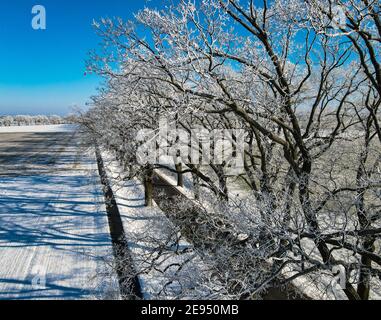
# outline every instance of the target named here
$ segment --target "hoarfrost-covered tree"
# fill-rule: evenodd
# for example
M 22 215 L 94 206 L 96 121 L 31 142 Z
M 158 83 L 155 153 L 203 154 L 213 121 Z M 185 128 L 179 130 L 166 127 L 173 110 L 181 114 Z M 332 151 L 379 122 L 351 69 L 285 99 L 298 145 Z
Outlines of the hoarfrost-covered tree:
M 299 288 L 311 283 L 316 286 L 315 296 L 333 297 L 329 293 L 336 280 L 335 270 L 343 267 L 345 283 L 342 291 L 348 299 L 367 299 L 380 293 L 380 235 L 381 201 L 380 160 L 380 34 L 379 3 L 365 0 L 335 1 L 280 0 L 268 1 L 239 1 L 232 0 L 182 1 L 162 11 L 147 8 L 137 13 L 133 21 L 104 19 L 93 24 L 104 41 L 102 51 L 92 53 L 88 69 L 104 77 L 107 84 L 93 100 L 94 106 L 82 119 L 97 142 L 115 151 L 131 172 L 142 172 L 147 192 L 147 204 L 151 203 L 152 171 L 159 168 L 177 173 L 179 186 L 183 184 L 183 174 L 192 174 L 195 195 L 200 202 L 199 218 L 183 224 L 189 227 L 197 223 L 209 226 L 210 237 L 201 232 L 187 236 L 195 243 L 208 242 L 212 249 L 198 245 L 198 250 L 215 265 L 229 292 L 241 298 L 254 297 L 275 283 L 284 285 L 291 284 Z M 230 192 L 228 162 L 195 165 L 190 157 L 176 154 L 173 166 L 157 163 L 137 166 L 135 156 L 140 143 L 136 136 L 140 129 L 151 129 L 154 135 L 160 131 L 159 118 L 165 118 L 177 128 L 189 132 L 196 126 L 210 133 L 217 129 L 244 129 L 243 172 L 238 176 L 249 196 L 238 199 Z M 209 190 L 203 198 L 200 188 Z M 201 211 L 207 197 L 209 204 Z M 200 154 L 206 151 L 197 145 Z

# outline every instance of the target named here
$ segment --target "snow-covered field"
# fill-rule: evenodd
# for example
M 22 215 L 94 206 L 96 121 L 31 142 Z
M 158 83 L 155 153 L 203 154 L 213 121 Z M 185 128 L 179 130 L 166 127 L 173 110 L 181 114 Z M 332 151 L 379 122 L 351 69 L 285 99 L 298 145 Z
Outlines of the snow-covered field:
M 21 126 L 17 126 L 1 127 L 0 125 L 0 133 L 42 133 L 63 132 L 71 132 L 75 130 L 77 126 L 75 125 L 66 124 L 63 124 L 59 125 L 39 125 Z
M 49 125 L 31 133 L 15 133 L 19 128 L 6 128 L 8 133 L 0 133 L 0 299 L 79 299 L 118 298 L 117 282 L 114 276 L 103 278 L 102 273 L 112 274 L 103 260 L 112 258 L 112 248 L 102 190 L 96 170 L 95 157 L 92 152 L 87 152 L 81 149 L 73 133 L 46 133 L 54 131 Z

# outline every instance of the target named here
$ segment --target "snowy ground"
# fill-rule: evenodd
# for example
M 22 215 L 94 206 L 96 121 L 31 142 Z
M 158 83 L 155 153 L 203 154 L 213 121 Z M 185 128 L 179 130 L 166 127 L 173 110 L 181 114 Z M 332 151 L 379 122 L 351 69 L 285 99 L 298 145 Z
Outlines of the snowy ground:
M 94 155 L 83 150 L 79 147 L 74 133 L 62 133 L 63 129 L 59 130 L 47 126 L 31 133 L 15 133 L 8 127 L 8 133 L 0 133 L 0 299 L 79 299 L 118 298 L 116 281 L 114 277 L 103 278 L 101 274 L 111 274 L 103 261 L 112 257 L 112 249 L 100 182 L 95 170 L 96 164 Z
M 77 127 L 74 125 L 66 124 L 62 124 L 60 125 L 39 125 L 21 126 L 17 126 L 1 127 L 0 125 L 0 133 L 39 133 L 60 132 L 71 132 Z
M 152 207 L 144 207 L 144 186 L 136 179 L 129 180 L 125 179 L 119 165 L 104 153 L 103 157 L 106 163 L 111 184 L 121 216 L 127 240 L 142 289 L 144 299 L 222 299 L 222 295 L 215 293 L 221 288 L 217 280 L 213 278 L 211 269 L 202 260 L 191 244 L 184 239 L 179 232 L 177 227 L 169 220 L 156 204 Z

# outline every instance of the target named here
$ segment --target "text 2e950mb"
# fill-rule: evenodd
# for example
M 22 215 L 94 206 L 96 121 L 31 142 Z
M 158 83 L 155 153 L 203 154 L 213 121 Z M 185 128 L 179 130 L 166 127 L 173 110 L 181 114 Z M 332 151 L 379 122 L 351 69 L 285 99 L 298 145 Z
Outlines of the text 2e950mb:
M 238 315 L 239 311 L 238 305 L 207 305 L 203 304 L 197 305 L 198 304 L 193 304 L 191 305 L 186 305 L 185 314 L 188 315 Z

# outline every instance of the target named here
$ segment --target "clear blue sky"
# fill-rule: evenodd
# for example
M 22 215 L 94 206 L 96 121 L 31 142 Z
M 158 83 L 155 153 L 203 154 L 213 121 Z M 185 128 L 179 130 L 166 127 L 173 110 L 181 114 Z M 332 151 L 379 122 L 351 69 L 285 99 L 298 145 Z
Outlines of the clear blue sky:
M 67 114 L 73 105 L 84 106 L 90 96 L 94 94 L 99 80 L 94 76 L 85 76 L 85 61 L 90 50 L 97 47 L 99 41 L 91 25 L 93 19 L 118 16 L 125 18 L 131 18 L 133 13 L 146 6 L 159 8 L 164 4 L 165 0 L 50 0 L 2 0 L 0 10 L 0 115 L 9 114 Z M 38 4 L 45 6 L 47 18 L 47 30 L 35 30 L 30 26 L 33 16 L 31 12 L 33 6 Z

